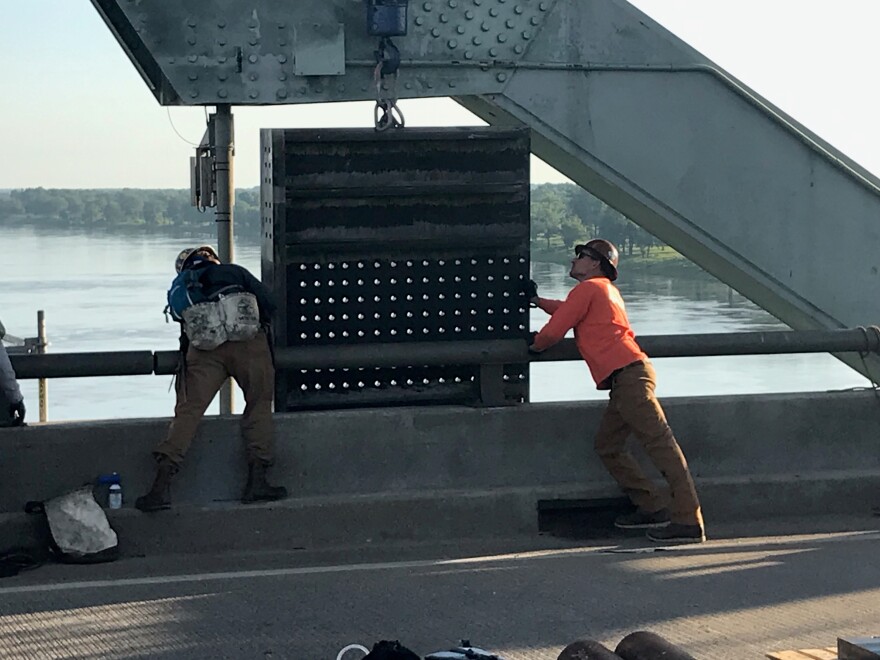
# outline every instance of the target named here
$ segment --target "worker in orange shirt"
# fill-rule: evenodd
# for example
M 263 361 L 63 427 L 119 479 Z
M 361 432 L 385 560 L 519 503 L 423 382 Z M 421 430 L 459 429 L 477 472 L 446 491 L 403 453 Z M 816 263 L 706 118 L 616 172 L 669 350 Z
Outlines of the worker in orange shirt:
M 577 346 L 600 390 L 610 390 L 610 397 L 595 439 L 595 448 L 604 465 L 637 508 L 633 513 L 620 516 L 614 521 L 617 527 L 625 529 L 648 529 L 647 535 L 652 541 L 664 543 L 699 543 L 706 540 L 701 508 L 687 463 L 655 394 L 656 374 L 647 356 L 638 345 L 628 320 L 623 299 L 613 283 L 617 279 L 619 257 L 617 248 L 607 240 L 595 239 L 576 247 L 569 275 L 580 283 L 570 291 L 565 301 L 551 300 L 538 297 L 534 285 L 528 293 L 531 302 L 552 316 L 528 346 L 531 352 L 542 352 L 559 341 L 573 328 Z M 668 482 L 672 504 L 667 508 L 655 484 L 647 478 L 625 444 L 630 432 L 640 441 L 648 456 Z

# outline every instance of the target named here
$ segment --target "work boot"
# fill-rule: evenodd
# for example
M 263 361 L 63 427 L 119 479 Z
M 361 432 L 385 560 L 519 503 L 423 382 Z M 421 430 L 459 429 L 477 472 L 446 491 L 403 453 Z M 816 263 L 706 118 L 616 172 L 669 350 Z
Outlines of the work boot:
M 241 500 L 245 504 L 263 501 L 276 501 L 287 497 L 287 489 L 282 486 L 271 486 L 267 481 L 266 474 L 268 469 L 268 465 L 261 461 L 254 461 L 249 463 L 248 480 L 243 494 Z
M 177 465 L 166 459 L 161 459 L 158 464 L 156 476 L 154 482 L 150 491 L 144 495 L 136 499 L 135 507 L 143 512 L 152 512 L 171 508 L 170 486 L 172 478 L 177 471 Z
M 671 523 L 664 527 L 657 529 L 652 529 L 647 532 L 647 537 L 652 541 L 658 543 L 674 544 L 697 543 L 702 543 L 706 541 L 706 537 L 704 529 L 701 525 L 691 525 Z
M 654 512 L 647 512 L 640 509 L 628 514 L 624 514 L 616 518 L 614 522 L 615 527 L 622 529 L 644 529 L 664 527 L 670 523 L 670 516 L 668 510 L 664 508 Z

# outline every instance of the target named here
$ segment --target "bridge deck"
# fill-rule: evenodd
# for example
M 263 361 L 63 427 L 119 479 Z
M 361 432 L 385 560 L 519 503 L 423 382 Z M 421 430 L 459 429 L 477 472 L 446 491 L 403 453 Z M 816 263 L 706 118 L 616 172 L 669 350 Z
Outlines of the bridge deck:
M 4 658 L 49 657 L 252 658 L 333 659 L 343 646 L 355 642 L 366 645 L 383 638 L 398 639 L 421 655 L 447 648 L 465 638 L 510 660 L 555 660 L 563 646 L 579 638 L 593 638 L 612 648 L 627 633 L 644 628 L 662 635 L 699 658 L 726 659 L 761 658 L 773 650 L 834 647 L 838 637 L 860 637 L 876 632 L 880 614 L 880 565 L 876 561 L 880 532 L 880 518 L 866 516 L 858 518 L 781 519 L 711 527 L 708 544 L 654 551 L 639 537 L 580 542 L 538 537 L 460 545 L 402 546 L 372 545 L 313 553 L 308 551 L 143 556 L 97 566 L 48 565 L 0 583 L 0 649 Z

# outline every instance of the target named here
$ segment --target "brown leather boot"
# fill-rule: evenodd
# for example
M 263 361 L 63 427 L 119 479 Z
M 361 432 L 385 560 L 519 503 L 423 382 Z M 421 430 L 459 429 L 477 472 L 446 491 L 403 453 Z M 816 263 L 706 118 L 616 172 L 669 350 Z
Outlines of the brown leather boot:
M 157 468 L 157 472 L 154 482 L 150 491 L 144 495 L 136 499 L 135 507 L 144 512 L 152 512 L 171 508 L 170 486 L 172 478 L 177 471 L 177 465 L 166 459 L 160 459 Z
M 287 489 L 282 486 L 271 486 L 267 481 L 266 474 L 268 469 L 268 465 L 260 461 L 254 461 L 249 463 L 249 470 L 247 483 L 241 499 L 242 503 L 248 504 L 263 501 L 276 501 L 287 497 Z

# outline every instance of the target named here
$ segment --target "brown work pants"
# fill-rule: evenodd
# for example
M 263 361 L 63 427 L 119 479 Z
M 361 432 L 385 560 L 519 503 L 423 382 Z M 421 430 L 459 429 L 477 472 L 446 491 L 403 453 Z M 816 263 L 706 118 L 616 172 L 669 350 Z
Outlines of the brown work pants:
M 656 373 L 648 361 L 628 366 L 613 378 L 609 402 L 602 419 L 595 441 L 595 449 L 607 469 L 635 505 L 645 512 L 655 512 L 665 507 L 664 499 L 653 482 L 646 477 L 638 463 L 626 447 L 626 440 L 632 432 L 640 442 L 650 459 L 668 482 L 671 495 L 670 515 L 672 522 L 689 525 L 703 525 L 702 513 L 693 481 L 684 456 L 668 424 L 664 413 L 655 395 Z
M 274 458 L 274 436 L 272 414 L 274 383 L 274 368 L 266 334 L 261 332 L 253 339 L 241 342 L 227 342 L 212 351 L 203 351 L 190 346 L 185 356 L 186 368 L 184 376 L 176 379 L 177 401 L 172 421 L 166 437 L 154 451 L 158 458 L 166 457 L 178 465 L 182 462 L 205 411 L 225 381 L 230 377 L 234 378 L 244 393 L 246 406 L 241 418 L 241 431 L 245 441 L 248 461 L 272 462 Z

